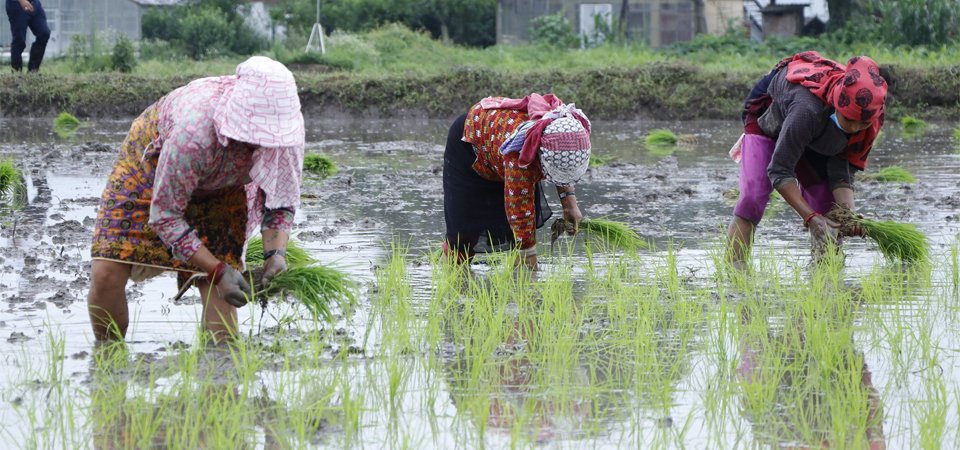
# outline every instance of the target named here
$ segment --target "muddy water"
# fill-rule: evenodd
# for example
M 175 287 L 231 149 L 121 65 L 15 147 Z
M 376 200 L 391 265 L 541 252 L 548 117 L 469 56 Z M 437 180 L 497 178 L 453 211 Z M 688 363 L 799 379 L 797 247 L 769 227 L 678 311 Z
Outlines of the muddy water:
M 53 136 L 45 120 L 0 120 L 0 157 L 15 160 L 28 174 L 30 203 L 24 210 L 0 215 L 0 361 L 0 383 L 6 387 L 0 407 L 0 422 L 15 435 L 22 435 L 23 413 L 14 406 L 22 367 L 44 365 L 44 342 L 51 333 L 66 336 L 65 372 L 79 381 L 89 374 L 91 338 L 85 305 L 89 265 L 88 242 L 100 192 L 128 123 L 123 121 L 90 124 L 68 141 Z M 344 268 L 361 280 L 372 281 L 374 268 L 389 254 L 389 242 L 407 242 L 415 255 L 437 248 L 443 228 L 440 174 L 446 122 L 366 122 L 315 123 L 308 127 L 308 151 L 330 155 L 342 168 L 335 177 L 323 181 L 306 177 L 303 206 L 297 217 L 300 240 L 322 261 Z M 711 273 L 709 257 L 729 219 L 733 202 L 724 193 L 737 185 L 737 166 L 725 156 L 739 132 L 735 123 L 713 121 L 676 123 L 595 123 L 594 151 L 609 163 L 591 170 L 577 192 L 585 216 L 621 219 L 662 246 L 672 242 L 678 249 L 680 271 L 689 278 L 707 280 Z M 907 139 L 892 125 L 871 157 L 874 167 L 900 165 L 918 177 L 916 185 L 861 183 L 858 204 L 864 214 L 917 224 L 931 239 L 934 253 L 942 256 L 957 235 L 960 204 L 960 159 L 951 136 L 951 124 L 932 124 L 924 137 Z M 133 320 L 129 335 L 130 349 L 138 354 L 161 358 L 194 339 L 199 308 L 197 292 L 173 303 L 174 278 L 163 277 L 127 287 Z M 807 257 L 807 239 L 794 214 L 786 206 L 773 204 L 757 235 L 757 245 L 802 260 Z M 690 372 L 678 382 L 672 417 L 644 418 L 646 428 L 667 428 L 700 410 L 704 387 Z M 693 136 L 692 143 L 668 155 L 644 151 L 641 139 L 650 128 L 666 128 Z M 853 279 L 883 262 L 875 246 L 859 239 L 847 244 L 847 277 Z M 637 419 L 637 413 L 611 407 L 609 436 L 589 442 L 592 447 L 632 442 L 626 424 Z M 909 421 L 892 419 L 886 425 L 889 448 L 906 448 L 911 438 Z M 942 363 L 947 392 L 960 388 L 958 362 L 952 351 Z M 385 383 L 382 372 L 359 356 L 356 362 L 359 383 Z M 355 316 L 336 325 L 360 341 L 365 331 L 366 309 L 362 307 Z M 866 358 L 881 361 L 873 366 L 875 386 L 887 386 L 892 376 L 877 350 L 865 349 Z M 385 446 L 383 424 L 375 420 L 365 424 L 361 440 L 376 447 Z M 405 415 L 401 427 L 430 430 L 430 419 L 414 409 Z M 541 440 L 577 448 L 577 435 L 558 425 L 556 433 Z M 448 429 L 430 435 L 427 446 L 446 447 L 460 443 Z M 957 334 L 943 325 L 934 330 L 943 348 L 960 348 Z M 420 296 L 429 295 L 429 267 L 411 268 Z M 491 429 L 486 437 L 492 446 L 508 445 L 510 430 Z M 890 408 L 905 407 L 910 392 L 897 391 L 884 398 Z M 693 431 L 683 441 L 700 449 L 716 440 Z M 458 405 L 441 401 L 431 414 L 452 418 Z M 240 312 L 246 330 L 263 325 L 246 308 Z M 428 374 L 416 373 L 409 384 L 427 390 Z M 699 360 L 695 351 L 690 365 L 702 367 L 713 363 Z M 363 352 L 373 354 L 377 349 L 375 335 Z M 956 410 L 948 413 L 948 424 L 957 424 Z M 558 205 L 555 193 L 547 192 L 552 204 Z M 440 390 L 457 389 L 453 382 Z M 922 293 L 912 301 L 924 302 Z

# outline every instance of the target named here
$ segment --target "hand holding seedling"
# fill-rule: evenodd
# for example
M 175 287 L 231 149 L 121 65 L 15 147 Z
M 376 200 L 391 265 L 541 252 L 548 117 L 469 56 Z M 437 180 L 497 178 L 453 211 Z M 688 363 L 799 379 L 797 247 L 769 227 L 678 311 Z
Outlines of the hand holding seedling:
M 241 307 L 247 304 L 247 298 L 252 298 L 252 292 L 249 284 L 244 278 L 242 274 L 228 265 L 221 263 L 214 271 L 213 276 L 208 275 L 208 279 L 215 283 L 216 288 L 223 299 L 228 303 L 236 307 Z
M 276 252 L 265 260 L 263 268 L 263 285 L 268 285 L 273 278 L 278 274 L 286 270 L 287 266 L 284 252 Z

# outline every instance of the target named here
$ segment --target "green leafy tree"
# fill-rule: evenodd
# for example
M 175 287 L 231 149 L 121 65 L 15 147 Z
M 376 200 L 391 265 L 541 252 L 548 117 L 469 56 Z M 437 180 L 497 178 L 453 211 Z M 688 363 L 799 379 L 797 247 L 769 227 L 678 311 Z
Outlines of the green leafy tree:
M 561 11 L 555 14 L 540 16 L 531 21 L 531 39 L 534 43 L 553 47 L 566 48 L 574 48 L 579 46 L 579 38 L 570 23 Z
M 130 39 L 122 34 L 117 40 L 113 48 L 111 59 L 111 66 L 113 70 L 126 73 L 132 72 L 137 63 L 134 45 Z

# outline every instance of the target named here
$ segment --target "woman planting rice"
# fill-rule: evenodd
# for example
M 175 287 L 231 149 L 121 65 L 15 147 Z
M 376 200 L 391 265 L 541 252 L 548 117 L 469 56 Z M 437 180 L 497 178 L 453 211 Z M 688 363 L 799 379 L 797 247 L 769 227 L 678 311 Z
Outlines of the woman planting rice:
M 239 65 L 235 76 L 202 78 L 175 90 L 149 107 L 134 121 L 103 192 L 93 238 L 91 278 L 88 307 L 96 340 L 123 339 L 129 320 L 124 288 L 128 279 L 139 281 L 167 270 L 177 270 L 181 285 L 194 273 L 207 274 L 198 284 L 204 304 L 203 326 L 216 337 L 225 337 L 236 330 L 236 308 L 245 305 L 250 288 L 238 270 L 242 270 L 244 241 L 260 226 L 264 238 L 265 282 L 286 268 L 285 248 L 299 199 L 304 142 L 304 127 L 294 77 L 283 65 L 266 57 L 254 57 Z
M 825 243 L 843 235 L 859 235 L 863 233 L 857 226 L 839 231 L 839 224 L 823 216 L 835 203 L 854 209 L 853 173 L 865 168 L 868 154 L 883 123 L 887 82 L 880 76 L 878 65 L 871 59 L 864 56 L 851 58 L 846 66 L 824 58 L 812 50 L 786 58 L 754 86 L 746 102 L 743 114 L 744 132 L 739 149 L 735 148 L 730 155 L 740 162 L 740 194 L 728 232 L 729 256 L 733 264 L 742 265 L 747 257 L 756 227 L 762 217 L 773 188 L 777 190 L 799 215 L 813 238 L 815 252 L 823 249 Z
M 543 179 L 555 184 L 563 209 L 563 216 L 573 233 L 582 218 L 572 186 L 583 176 L 588 166 L 590 155 L 590 123 L 586 116 L 572 104 L 566 105 L 553 95 L 532 94 L 522 99 L 488 97 L 473 106 L 468 113 L 455 120 L 449 131 L 445 150 L 443 171 L 444 211 L 446 227 L 445 254 L 454 255 L 458 261 L 466 261 L 488 244 L 497 247 L 513 247 L 518 248 L 527 267 L 537 268 L 536 231 L 552 214 L 539 183 Z

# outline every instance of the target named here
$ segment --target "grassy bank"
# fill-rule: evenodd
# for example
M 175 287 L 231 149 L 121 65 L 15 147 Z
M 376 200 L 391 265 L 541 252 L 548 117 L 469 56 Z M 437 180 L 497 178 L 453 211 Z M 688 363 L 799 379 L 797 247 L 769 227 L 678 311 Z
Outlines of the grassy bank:
M 518 96 L 534 91 L 552 91 L 598 118 L 734 118 L 751 84 L 782 57 L 799 50 L 819 47 L 810 39 L 735 47 L 723 39 L 707 38 L 683 47 L 653 50 L 641 45 L 610 45 L 583 51 L 527 46 L 474 49 L 445 45 L 420 34 L 396 27 L 386 27 L 363 35 L 331 35 L 328 54 L 321 58 L 304 57 L 278 47 L 267 54 L 288 63 L 297 76 L 307 114 L 391 115 L 403 112 L 444 118 L 462 112 L 478 99 L 491 94 Z M 80 116 L 109 117 L 133 116 L 168 91 L 197 77 L 230 74 L 242 57 L 197 62 L 175 57 L 162 61 L 142 61 L 132 74 L 100 73 L 76 74 L 70 59 L 56 60 L 44 66 L 43 76 L 0 74 L 0 114 L 7 116 L 47 116 L 64 110 Z M 897 115 L 960 117 L 960 50 L 951 48 L 936 50 L 820 45 L 825 55 L 842 61 L 854 54 L 870 54 L 887 70 L 891 85 L 890 114 Z

